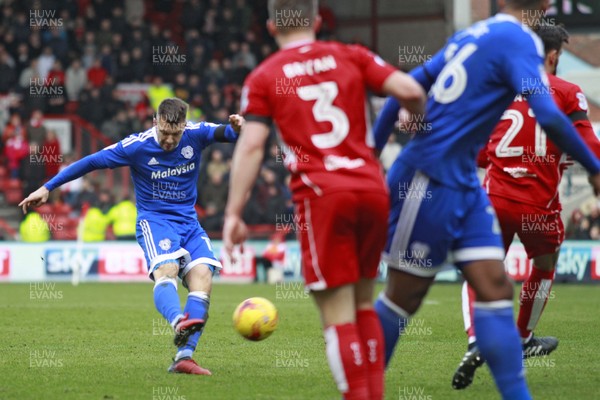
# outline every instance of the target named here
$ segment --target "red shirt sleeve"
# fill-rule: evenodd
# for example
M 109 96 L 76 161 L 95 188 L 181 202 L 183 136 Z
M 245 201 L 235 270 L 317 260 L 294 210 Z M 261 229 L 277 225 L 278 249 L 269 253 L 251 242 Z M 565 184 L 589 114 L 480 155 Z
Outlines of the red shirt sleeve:
M 268 93 L 267 84 L 261 72 L 263 69 L 260 68 L 256 70 L 247 77 L 242 92 L 240 109 L 241 107 L 241 114 L 245 116 L 247 120 L 263 120 L 263 122 L 268 123 L 271 118 L 271 110 Z
M 359 45 L 351 45 L 347 46 L 352 58 L 358 66 L 368 87 L 375 92 L 380 93 L 384 82 L 396 69 L 378 56 L 371 52 L 367 49 Z
M 477 164 L 479 168 L 487 168 L 490 163 L 490 160 L 487 154 L 487 144 L 479 153 L 477 157 Z
M 568 97 L 564 99 L 565 107 L 565 112 L 572 121 L 579 134 L 590 150 L 595 154 L 597 158 L 600 158 L 600 143 L 587 116 L 588 106 L 587 100 L 581 89 L 577 85 L 573 85 L 571 89 L 568 92 Z

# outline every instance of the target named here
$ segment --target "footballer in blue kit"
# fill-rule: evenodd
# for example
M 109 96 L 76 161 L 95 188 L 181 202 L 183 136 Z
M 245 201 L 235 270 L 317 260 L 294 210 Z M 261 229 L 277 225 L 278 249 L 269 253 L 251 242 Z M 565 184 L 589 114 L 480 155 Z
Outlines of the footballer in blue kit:
M 554 102 L 543 67 L 544 49 L 540 39 L 525 25 L 537 23 L 548 5 L 547 0 L 506 0 L 502 13 L 456 33 L 428 63 L 413 70 L 411 74 L 428 92 L 426 122 L 427 131 L 416 132 L 388 172 L 387 180 L 390 190 L 391 209 L 388 227 L 388 241 L 382 258 L 388 263 L 388 284 L 375 305 L 385 334 L 387 363 L 391 357 L 398 339 L 412 314 L 416 312 L 440 268 L 449 260 L 455 264 L 475 291 L 474 322 L 481 354 L 487 362 L 503 400 L 531 399 L 523 373 L 521 341 L 513 319 L 513 287 L 504 270 L 504 250 L 494 210 L 477 177 L 476 158 L 505 110 L 518 94 L 525 96 L 539 123 L 551 139 L 585 167 L 591 175 L 590 180 L 596 191 L 600 189 L 600 163 L 579 137 L 568 118 L 560 112 Z M 375 125 L 376 148 L 382 149 L 397 118 L 400 106 L 396 100 L 389 98 Z
M 133 134 L 122 140 L 74 163 L 62 171 L 20 203 L 25 213 L 29 206 L 36 207 L 46 202 L 51 191 L 65 183 L 98 169 L 129 166 L 135 189 L 137 213 L 137 241 L 144 251 L 150 278 L 155 281 L 154 300 L 157 309 L 173 327 L 175 332 L 174 342 L 179 349 L 168 372 L 209 375 L 210 371 L 199 366 L 192 358 L 208 316 L 213 272 L 222 266 L 214 254 L 207 234 L 199 224 L 194 206 L 196 202 L 200 159 L 202 150 L 214 142 L 235 142 L 244 119 L 238 115 L 231 115 L 227 125 L 202 122 L 194 124 L 186 121 L 188 105 L 180 99 L 172 98 L 162 101 L 158 108 L 154 127 L 142 133 Z M 181 310 L 177 289 L 177 277 L 181 278 L 183 284 L 189 291 L 185 309 Z

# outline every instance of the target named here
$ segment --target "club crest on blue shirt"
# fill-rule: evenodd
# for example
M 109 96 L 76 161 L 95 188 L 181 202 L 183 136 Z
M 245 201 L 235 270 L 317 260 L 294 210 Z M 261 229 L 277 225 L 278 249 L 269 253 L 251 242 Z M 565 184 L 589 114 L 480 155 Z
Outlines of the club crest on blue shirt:
M 162 239 L 159 243 L 159 247 L 164 251 L 166 251 L 170 249 L 171 247 L 171 243 L 170 239 L 166 238 L 164 239 Z
M 182 148 L 181 153 L 182 154 L 184 158 L 189 159 L 193 157 L 194 152 L 192 146 L 189 146 L 189 145 Z

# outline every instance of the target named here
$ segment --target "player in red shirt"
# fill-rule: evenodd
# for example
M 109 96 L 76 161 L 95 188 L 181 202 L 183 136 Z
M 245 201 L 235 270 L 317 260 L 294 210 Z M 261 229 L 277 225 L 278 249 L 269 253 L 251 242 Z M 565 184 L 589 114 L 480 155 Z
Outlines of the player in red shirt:
M 226 249 L 231 252 L 233 244 L 241 243 L 246 238 L 246 228 L 241 218 L 241 213 L 262 161 L 271 120 L 277 124 L 286 154 L 285 163 L 292 175 L 291 184 L 303 261 L 304 278 L 307 288 L 311 290 L 321 314 L 329 364 L 338 388 L 346 399 L 381 399 L 383 395 L 384 345 L 380 322 L 373 308 L 373 291 L 381 252 L 385 246 L 389 201 L 381 169 L 372 149 L 372 139 L 366 119 L 366 89 L 395 96 L 413 113 L 420 116 L 424 111 L 425 93 L 414 79 L 393 68 L 363 47 L 315 40 L 315 32 L 320 26 L 316 0 L 270 0 L 268 28 L 281 49 L 266 60 L 247 77 L 242 96 L 242 109 L 246 122 L 233 156 L 229 196 L 226 211 L 223 235 Z
M 478 159 L 479 166 L 486 169 L 484 186 L 496 211 L 502 231 L 504 246 L 507 252 L 515 234 L 519 236 L 533 265 L 531 274 L 523 284 L 520 296 L 520 309 L 517 323 L 523 343 L 524 357 L 547 355 L 559 345 L 555 337 L 534 337 L 533 333 L 548 299 L 553 280 L 560 247 L 564 237 L 564 229 L 560 214 L 562 210 L 558 190 L 562 175 L 569 163 L 566 155 L 552 142 L 548 140 L 527 103 L 521 96 L 517 96 L 515 102 L 507 109 Z M 545 67 L 548 74 L 550 89 L 558 106 L 572 121 L 577 130 L 590 149 L 600 158 L 600 144 L 587 117 L 588 108 L 586 98 L 579 87 L 555 76 L 563 42 L 568 42 L 568 33 L 561 26 L 542 26 L 537 31 L 545 46 Z M 463 389 L 471 384 L 476 369 L 484 363 L 477 348 L 471 310 L 475 295 L 471 288 L 465 283 L 463 289 L 463 310 L 465 326 L 469 339 L 469 347 L 453 378 L 452 384 L 455 389 Z

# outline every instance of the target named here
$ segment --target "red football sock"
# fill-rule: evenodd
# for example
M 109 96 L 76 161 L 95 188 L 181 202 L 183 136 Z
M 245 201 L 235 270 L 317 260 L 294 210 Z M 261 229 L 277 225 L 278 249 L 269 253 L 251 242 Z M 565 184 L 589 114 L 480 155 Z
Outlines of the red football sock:
M 337 325 L 327 327 L 324 332 L 328 362 L 339 391 L 343 394 L 345 400 L 369 400 L 369 389 L 367 360 L 361 343 L 356 324 L 352 323 L 347 324 Z
M 357 325 L 362 345 L 367 357 L 368 376 L 370 395 L 370 399 L 376 400 L 383 399 L 384 387 L 385 346 L 382 328 L 378 315 L 373 309 L 357 310 Z
M 520 333 L 522 339 L 527 339 L 535 328 L 543 311 L 549 297 L 554 277 L 554 270 L 550 271 L 546 271 L 538 269 L 534 266 L 530 275 L 527 280 L 523 283 L 522 289 L 520 295 L 520 308 L 517 323 Z

